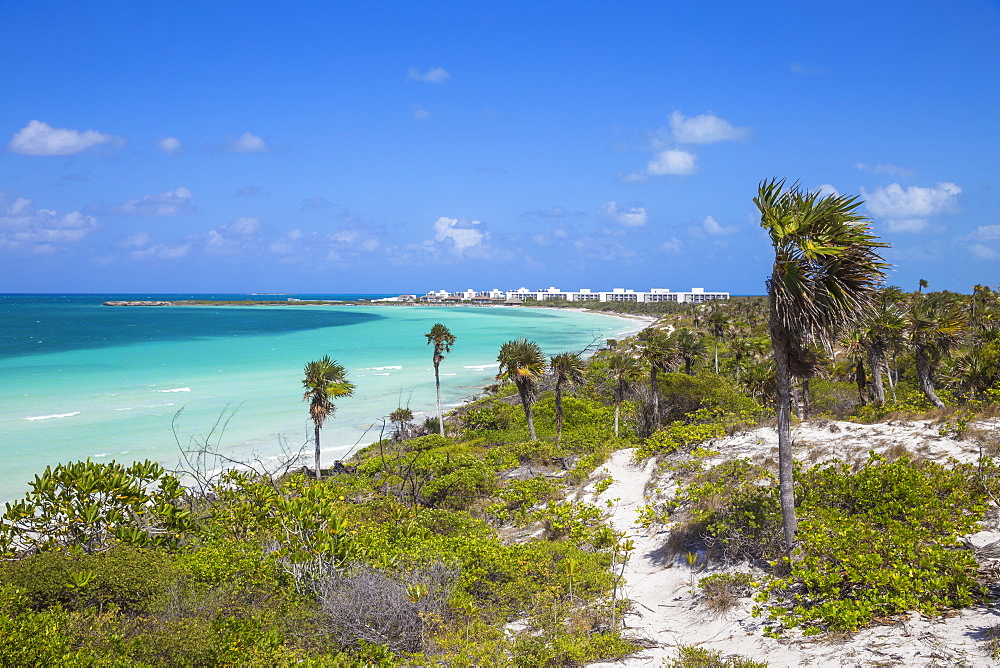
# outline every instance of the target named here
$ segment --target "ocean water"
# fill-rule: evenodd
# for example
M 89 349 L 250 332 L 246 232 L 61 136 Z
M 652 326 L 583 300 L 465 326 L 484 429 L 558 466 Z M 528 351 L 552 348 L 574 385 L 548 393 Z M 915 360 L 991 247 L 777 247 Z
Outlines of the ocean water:
M 86 458 L 101 462 L 152 459 L 172 468 L 178 463 L 179 446 L 209 441 L 234 459 L 274 458 L 284 446 L 297 449 L 311 438 L 312 429 L 301 383 L 303 366 L 326 354 L 343 364 L 356 388 L 353 397 L 338 399 L 336 414 L 321 430 L 324 463 L 377 439 L 385 417 L 398 406 L 409 406 L 419 419 L 434 413 L 434 385 L 431 349 L 423 335 L 437 322 L 444 323 L 458 339 L 441 366 L 442 402 L 451 406 L 480 391 L 496 374 L 496 352 L 505 340 L 523 337 L 536 341 L 547 354 L 582 349 L 596 339 L 612 338 L 641 328 L 635 321 L 603 315 L 552 309 L 408 306 L 251 306 L 107 307 L 102 301 L 131 299 L 277 299 L 268 295 L 0 295 L 0 501 L 13 499 L 28 490 L 28 482 L 49 465 Z

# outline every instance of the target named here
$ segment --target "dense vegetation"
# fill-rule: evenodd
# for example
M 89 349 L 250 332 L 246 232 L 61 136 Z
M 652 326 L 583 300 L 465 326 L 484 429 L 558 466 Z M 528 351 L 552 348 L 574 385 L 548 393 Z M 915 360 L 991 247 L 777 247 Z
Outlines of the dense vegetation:
M 710 606 L 753 594 L 776 631 L 798 625 L 810 632 L 857 629 L 875 618 L 913 610 L 931 613 L 976 602 L 984 590 L 971 552 L 956 549 L 957 539 L 982 520 L 996 478 L 991 459 L 978 466 L 873 457 L 859 469 L 835 462 L 797 471 L 795 499 L 800 524 L 795 559 L 784 559 L 775 468 L 738 459 L 710 465 L 711 440 L 773 419 L 774 371 L 768 356 L 767 315 L 761 299 L 680 307 L 634 339 L 609 342 L 586 362 L 557 354 L 550 372 L 529 342 L 512 342 L 501 356 L 503 382 L 446 418 L 445 437 L 414 424 L 405 408 L 393 414 L 394 436 L 369 446 L 349 465 L 316 481 L 304 471 L 275 476 L 249 466 L 213 477 L 205 470 L 185 472 L 201 483 L 188 488 L 155 464 L 70 463 L 44 472 L 23 501 L 8 505 L 0 535 L 0 662 L 6 665 L 66 663 L 193 664 L 461 664 L 563 665 L 619 657 L 636 649 L 623 633 L 622 565 L 633 555 L 631 541 L 605 524 L 604 507 L 577 501 L 574 492 L 617 449 L 635 446 L 637 458 L 657 457 L 679 486 L 669 504 L 647 509 L 648 522 L 669 522 L 675 550 L 751 569 L 703 579 L 700 589 Z M 937 416 L 946 431 L 959 432 L 1000 399 L 1000 344 L 997 293 L 978 285 L 972 296 L 881 290 L 879 318 L 812 349 L 816 374 L 797 383 L 794 406 L 800 415 L 871 421 L 904 414 Z M 913 346 L 926 341 L 930 387 L 946 409 L 937 409 Z M 887 394 L 875 391 L 876 377 L 889 385 Z

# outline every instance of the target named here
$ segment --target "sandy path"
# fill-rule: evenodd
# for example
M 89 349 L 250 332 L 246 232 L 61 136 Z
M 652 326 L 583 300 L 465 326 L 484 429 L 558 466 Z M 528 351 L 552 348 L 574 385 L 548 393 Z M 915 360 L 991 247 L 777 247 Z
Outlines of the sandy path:
M 633 602 L 632 612 L 626 616 L 627 632 L 649 647 L 623 661 L 593 665 L 604 666 L 662 666 L 664 659 L 675 656 L 678 644 L 694 645 L 764 661 L 773 666 L 993 666 L 1000 663 L 989 658 L 986 639 L 988 630 L 1000 624 L 1000 611 L 992 605 L 965 610 L 943 618 L 926 618 L 914 613 L 909 620 L 868 628 L 843 641 L 832 642 L 797 636 L 779 640 L 763 636 L 763 619 L 751 617 L 752 601 L 743 598 L 738 606 L 719 616 L 700 604 L 691 584 L 713 571 L 693 572 L 682 555 L 667 559 L 663 550 L 668 534 L 664 527 L 642 528 L 637 522 L 638 512 L 651 500 L 647 495 L 657 488 L 669 494 L 673 486 L 671 479 L 657 476 L 656 463 L 634 464 L 631 449 L 615 452 L 603 468 L 615 481 L 597 498 L 592 484 L 584 490 L 583 500 L 603 505 L 607 499 L 616 500 L 609 511 L 611 524 L 631 537 L 637 547 L 626 569 L 626 594 Z M 891 425 L 864 425 L 824 422 L 800 426 L 795 437 L 802 455 L 823 453 L 818 458 L 867 458 L 868 449 L 885 450 L 902 441 L 911 451 L 922 451 L 927 456 L 954 456 L 966 460 L 978 455 L 978 448 L 968 442 L 941 437 L 933 426 L 926 423 L 895 423 Z M 775 455 L 776 439 L 773 429 L 761 429 L 715 443 L 713 448 L 732 455 L 764 460 Z M 1000 536 L 983 532 L 972 541 L 982 545 Z

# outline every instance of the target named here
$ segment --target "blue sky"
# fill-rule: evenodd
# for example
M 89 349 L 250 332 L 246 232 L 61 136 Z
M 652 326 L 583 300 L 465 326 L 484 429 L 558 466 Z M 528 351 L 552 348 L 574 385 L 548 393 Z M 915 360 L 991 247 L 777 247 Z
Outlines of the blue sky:
M 751 202 L 759 181 L 774 176 L 862 197 L 894 269 L 889 281 L 910 291 L 924 277 L 932 288 L 969 292 L 973 284 L 1000 284 L 1000 6 L 995 2 L 564 2 L 294 2 L 0 2 L 4 35 L 0 48 L 0 292 L 421 292 L 433 289 L 548 287 L 709 289 L 760 295 L 774 255 Z

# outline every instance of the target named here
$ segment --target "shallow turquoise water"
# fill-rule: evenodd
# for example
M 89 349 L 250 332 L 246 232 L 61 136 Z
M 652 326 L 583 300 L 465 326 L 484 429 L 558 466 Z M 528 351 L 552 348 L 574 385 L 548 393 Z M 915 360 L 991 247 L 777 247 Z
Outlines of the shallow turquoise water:
M 280 452 L 282 442 L 295 449 L 309 440 L 312 428 L 302 396 L 302 367 L 326 353 L 346 366 L 356 387 L 354 396 L 338 400 L 336 416 L 321 431 L 325 462 L 342 456 L 356 444 L 376 441 L 383 418 L 400 405 L 408 405 L 420 418 L 434 411 L 434 389 L 431 350 L 423 336 L 435 322 L 445 323 L 458 339 L 442 365 L 442 400 L 453 405 L 491 382 L 496 370 L 496 352 L 505 340 L 523 337 L 537 341 L 547 354 L 582 349 L 593 341 L 637 329 L 636 323 L 602 315 L 555 310 L 466 307 L 102 307 L 105 296 L 51 303 L 6 299 L 0 303 L 3 330 L 0 363 L 0 500 L 14 498 L 28 489 L 27 482 L 48 465 L 90 457 L 96 461 L 152 459 L 173 467 L 179 453 L 172 426 L 182 444 L 210 438 L 237 459 L 257 453 L 266 458 Z M 235 411 L 222 432 L 214 426 L 226 409 Z

